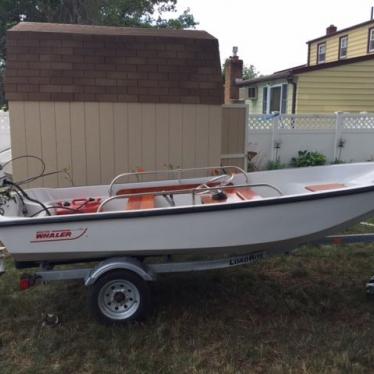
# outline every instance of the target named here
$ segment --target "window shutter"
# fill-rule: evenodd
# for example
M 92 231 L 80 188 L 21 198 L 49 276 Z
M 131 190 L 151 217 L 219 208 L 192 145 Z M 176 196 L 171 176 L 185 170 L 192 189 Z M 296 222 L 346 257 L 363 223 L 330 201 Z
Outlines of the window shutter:
M 369 52 L 373 52 L 374 50 L 374 29 L 370 29 L 369 32 Z
M 263 89 L 263 114 L 266 114 L 267 110 L 267 103 L 268 89 L 269 88 L 265 87 Z
M 288 86 L 287 84 L 283 84 L 282 87 L 281 108 L 281 113 L 284 114 L 287 112 L 287 106 L 288 90 Z

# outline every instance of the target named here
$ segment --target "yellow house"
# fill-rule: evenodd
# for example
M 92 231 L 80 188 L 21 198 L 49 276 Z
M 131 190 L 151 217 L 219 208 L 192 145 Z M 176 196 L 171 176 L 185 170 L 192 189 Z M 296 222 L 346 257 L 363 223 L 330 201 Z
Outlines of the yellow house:
M 248 103 L 250 113 L 326 113 L 342 111 L 347 112 L 374 112 L 374 19 L 340 30 L 333 25 L 327 27 L 325 35 L 307 42 L 308 48 L 308 62 L 304 65 L 295 67 L 254 79 L 237 81 L 237 84 L 240 88 L 240 98 Z

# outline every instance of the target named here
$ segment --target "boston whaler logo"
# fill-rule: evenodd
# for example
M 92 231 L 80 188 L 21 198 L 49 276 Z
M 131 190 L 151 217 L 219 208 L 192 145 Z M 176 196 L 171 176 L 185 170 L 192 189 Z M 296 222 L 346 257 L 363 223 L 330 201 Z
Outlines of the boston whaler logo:
M 34 238 L 31 242 L 31 243 L 42 242 L 59 241 L 68 240 L 75 240 L 80 238 L 87 232 L 87 228 L 84 229 L 82 228 L 78 229 L 74 229 L 74 230 L 69 229 L 57 230 L 53 230 L 37 231 Z

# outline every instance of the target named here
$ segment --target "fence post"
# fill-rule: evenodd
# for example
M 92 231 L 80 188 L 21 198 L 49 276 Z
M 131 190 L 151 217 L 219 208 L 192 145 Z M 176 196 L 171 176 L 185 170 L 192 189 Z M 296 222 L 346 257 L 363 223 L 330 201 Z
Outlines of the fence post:
M 337 154 L 338 142 L 340 135 L 342 126 L 343 116 L 342 118 L 343 112 L 335 112 L 336 117 L 335 134 L 334 142 L 333 157 L 333 161 L 334 163 L 337 159 Z
M 280 115 L 274 115 L 272 119 L 272 130 L 271 149 L 271 161 L 277 161 L 273 158 L 275 158 L 275 147 L 276 135 L 278 134 L 279 126 L 279 119 Z
M 249 138 L 248 140 L 249 134 L 248 128 L 249 126 L 249 105 L 246 105 L 245 108 L 245 122 L 244 141 L 244 163 L 243 167 L 246 172 L 248 171 L 248 150 L 249 152 L 248 146 Z

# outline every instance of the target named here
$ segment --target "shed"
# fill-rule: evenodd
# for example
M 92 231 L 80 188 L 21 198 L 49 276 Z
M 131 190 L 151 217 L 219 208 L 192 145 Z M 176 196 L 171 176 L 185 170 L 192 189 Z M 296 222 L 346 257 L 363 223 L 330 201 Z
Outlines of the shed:
M 27 153 L 39 156 L 46 162 L 48 170 L 69 169 L 74 185 L 89 185 L 107 183 L 117 174 L 139 168 L 150 170 L 163 168 L 194 167 L 219 164 L 220 154 L 223 93 L 218 40 L 205 31 L 131 28 L 22 22 L 9 30 L 7 34 L 7 65 L 5 77 L 6 96 L 9 102 L 13 158 Z M 14 163 L 14 179 L 19 180 L 38 174 L 40 166 L 34 161 L 22 159 Z M 33 182 L 32 186 L 67 186 L 72 183 L 62 174 L 49 176 Z

